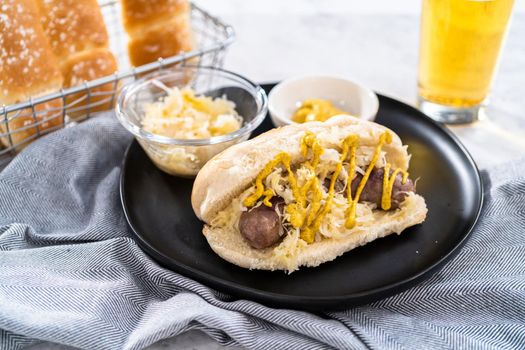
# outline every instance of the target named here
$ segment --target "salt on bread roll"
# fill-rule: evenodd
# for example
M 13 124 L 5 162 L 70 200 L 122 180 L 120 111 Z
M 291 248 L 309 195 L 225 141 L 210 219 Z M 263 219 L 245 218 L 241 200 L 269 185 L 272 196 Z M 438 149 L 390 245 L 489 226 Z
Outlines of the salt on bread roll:
M 40 21 L 40 13 L 34 0 L 0 0 L 0 103 L 6 105 L 18 103 L 59 90 L 63 81 L 58 61 L 53 53 Z M 36 105 L 34 111 L 30 108 L 11 113 L 7 116 L 9 121 L 5 122 L 4 115 L 0 115 L 1 143 L 6 147 L 18 145 L 18 151 L 29 143 L 24 142 L 37 135 L 58 127 L 62 124 L 62 100 L 58 99 Z M 36 118 L 32 117 L 35 111 Z
M 62 66 L 62 70 L 64 78 L 64 86 L 71 87 L 82 85 L 85 81 L 89 81 L 97 79 L 101 77 L 112 75 L 117 69 L 117 63 L 113 54 L 105 48 L 101 48 L 85 52 L 75 55 L 66 61 Z M 90 95 L 83 92 L 71 95 L 67 97 L 66 102 L 68 105 L 68 115 L 73 118 L 78 118 L 87 113 L 86 105 L 90 106 L 90 113 L 107 110 L 113 107 L 112 102 L 114 102 L 111 97 L 118 86 L 113 83 L 108 83 L 92 89 Z
M 240 208 L 231 208 L 241 194 L 253 185 L 254 180 L 264 167 L 278 154 L 283 151 L 289 153 L 294 164 L 306 160 L 301 154 L 300 141 L 306 131 L 313 132 L 325 147 L 338 147 L 344 138 L 351 134 L 357 134 L 360 140 L 357 152 L 358 157 L 361 149 L 376 147 L 381 134 L 389 129 L 378 124 L 347 116 L 336 116 L 325 122 L 315 122 L 291 125 L 269 131 L 251 140 L 231 147 L 210 160 L 201 170 L 195 180 L 192 195 L 192 207 L 197 216 L 205 222 L 203 232 L 212 249 L 225 260 L 242 267 L 252 269 L 279 270 L 293 271 L 301 266 L 313 267 L 336 258 L 352 249 L 393 233 L 401 233 L 404 229 L 424 221 L 427 211 L 424 199 L 419 195 L 412 193 L 407 196 L 399 209 L 392 211 L 373 210 L 373 219 L 369 224 L 356 226 L 340 238 L 324 238 L 320 241 L 309 244 L 299 244 L 295 246 L 293 256 L 287 257 L 275 253 L 279 246 L 285 243 L 287 237 L 276 248 L 254 249 L 242 238 L 234 219 L 229 227 L 220 227 L 212 225 L 219 212 L 227 210 L 240 212 Z M 392 166 L 407 170 L 410 158 L 406 148 L 396 134 L 391 131 L 392 142 L 383 146 L 386 159 Z
M 123 24 L 129 36 L 129 40 L 128 49 L 130 61 L 135 67 L 152 62 L 160 58 L 167 58 L 193 49 L 193 37 L 190 24 L 190 3 L 186 0 L 160 0 L 156 1 L 144 0 L 121 0 Z
M 40 9 L 41 19 L 45 32 L 49 39 L 51 47 L 54 53 L 60 61 L 65 61 L 71 56 L 81 52 L 103 47 L 107 47 L 108 41 L 108 36 L 100 8 L 96 0 L 37 0 Z
M 61 71 L 64 78 L 63 88 L 75 87 L 85 82 L 113 74 L 117 69 L 117 63 L 115 58 L 108 48 L 108 35 L 101 11 L 97 0 L 38 0 L 43 27 L 55 55 L 58 59 Z M 111 108 L 111 93 L 115 87 L 111 83 L 92 89 L 90 98 L 85 92 L 69 96 L 66 100 L 68 115 L 73 118 L 77 118 L 85 114 L 105 110 Z M 96 105 L 88 110 L 85 105 Z

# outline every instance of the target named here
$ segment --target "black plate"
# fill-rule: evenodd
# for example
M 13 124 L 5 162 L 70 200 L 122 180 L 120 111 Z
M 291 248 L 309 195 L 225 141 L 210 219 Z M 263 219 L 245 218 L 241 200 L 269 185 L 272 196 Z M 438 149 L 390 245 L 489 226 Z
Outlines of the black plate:
M 190 202 L 192 180 L 173 177 L 158 170 L 148 158 L 136 141 L 131 144 L 125 156 L 121 178 L 121 198 L 126 217 L 139 245 L 152 257 L 164 266 L 226 293 L 274 306 L 314 310 L 339 309 L 371 302 L 404 290 L 428 277 L 454 256 L 465 241 L 476 222 L 481 209 L 483 197 L 480 175 L 472 158 L 452 134 L 414 108 L 386 96 L 379 96 L 381 107 L 376 121 L 394 130 L 409 147 L 411 155 L 411 176 L 420 178 L 417 191 L 425 197 L 429 210 L 428 217 L 423 224 L 408 229 L 401 235 L 392 235 L 351 251 L 335 260 L 314 268 L 303 268 L 289 275 L 282 272 L 252 271 L 238 267 L 223 260 L 212 251 L 201 232 L 202 224 L 193 213 Z M 267 118 L 254 134 L 260 133 L 272 128 L 271 121 Z M 274 86 L 269 84 L 265 89 L 269 90 Z

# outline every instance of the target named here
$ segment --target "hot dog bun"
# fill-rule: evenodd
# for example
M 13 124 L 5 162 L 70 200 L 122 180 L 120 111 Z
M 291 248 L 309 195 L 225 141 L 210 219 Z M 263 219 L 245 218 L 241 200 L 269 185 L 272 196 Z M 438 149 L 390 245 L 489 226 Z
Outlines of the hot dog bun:
M 220 210 L 224 208 L 232 199 L 240 195 L 253 181 L 265 165 L 275 157 L 279 152 L 284 151 L 290 154 L 292 158 L 298 162 L 302 160 L 300 152 L 300 139 L 306 130 L 316 134 L 319 139 L 332 140 L 334 131 L 341 136 L 334 139 L 337 143 L 349 134 L 359 134 L 362 146 L 375 146 L 380 134 L 389 129 L 381 125 L 346 116 L 336 116 L 325 122 L 313 122 L 301 124 L 295 124 L 271 130 L 251 140 L 232 146 L 209 161 L 200 171 L 195 181 L 192 196 L 192 205 L 197 216 L 205 222 L 210 222 Z M 404 170 L 408 169 L 409 157 L 406 149 L 397 135 L 392 132 L 393 138 L 392 142 L 383 148 L 387 154 L 389 160 L 394 167 L 398 167 Z
M 424 198 L 414 193 L 406 199 L 400 211 L 384 213 L 379 211 L 373 215 L 376 216 L 374 225 L 357 230 L 347 237 L 338 239 L 332 238 L 304 246 L 293 262 L 277 258 L 273 253 L 272 248 L 262 249 L 254 249 L 248 245 L 238 231 L 212 227 L 208 225 L 204 226 L 203 233 L 214 252 L 226 260 L 243 268 L 269 270 L 283 270 L 292 272 L 302 266 L 315 267 L 321 264 L 332 260 L 353 249 L 394 233 L 400 234 L 404 230 L 409 227 L 423 222 L 426 216 L 427 210 Z
M 384 212 L 380 210 L 374 211 L 373 223 L 367 226 L 360 226 L 352 229 L 351 233 L 341 238 L 332 238 L 302 246 L 292 260 L 276 255 L 274 247 L 263 249 L 254 249 L 243 239 L 236 226 L 228 228 L 213 226 L 214 218 L 252 185 L 255 178 L 268 162 L 272 160 L 279 152 L 284 151 L 290 154 L 293 162 L 300 162 L 304 160 L 300 152 L 300 139 L 306 130 L 316 134 L 318 139 L 326 144 L 339 143 L 348 134 L 357 134 L 360 138 L 360 147 L 375 147 L 381 134 L 388 129 L 378 124 L 347 116 L 336 116 L 325 122 L 316 122 L 292 125 L 272 130 L 246 142 L 231 147 L 210 160 L 201 170 L 195 180 L 192 195 L 192 206 L 197 216 L 206 223 L 203 232 L 212 249 L 222 258 L 241 267 L 252 269 L 281 270 L 293 271 L 301 266 L 316 266 L 324 262 L 332 260 L 354 248 L 393 233 L 400 233 L 406 228 L 422 222 L 426 216 L 427 210 L 424 198 L 411 192 L 397 211 Z M 392 135 L 392 142 L 382 148 L 392 166 L 407 170 L 410 158 L 400 139 L 394 132 L 390 131 Z

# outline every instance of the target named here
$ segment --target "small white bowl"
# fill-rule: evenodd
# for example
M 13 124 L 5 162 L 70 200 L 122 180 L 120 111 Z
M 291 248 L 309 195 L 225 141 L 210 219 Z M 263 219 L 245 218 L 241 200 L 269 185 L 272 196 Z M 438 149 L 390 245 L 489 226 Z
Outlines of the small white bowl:
M 347 112 L 351 115 L 367 120 L 374 120 L 379 108 L 379 102 L 377 96 L 373 91 L 347 79 L 331 76 L 312 76 L 295 77 L 284 80 L 272 89 L 268 97 L 268 107 L 273 124 L 277 127 L 297 123 L 290 119 L 297 108 L 301 105 L 302 101 L 313 98 L 320 99 L 325 99 L 331 101 L 335 107 Z

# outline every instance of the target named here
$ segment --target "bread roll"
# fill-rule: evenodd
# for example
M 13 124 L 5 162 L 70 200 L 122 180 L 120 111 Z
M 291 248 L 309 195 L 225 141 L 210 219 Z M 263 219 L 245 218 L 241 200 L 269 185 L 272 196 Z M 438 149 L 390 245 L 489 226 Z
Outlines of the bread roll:
M 34 110 L 29 108 L 14 112 L 8 114 L 8 120 L 7 127 L 3 119 L 3 114 L 0 118 L 2 124 L 1 129 L 4 136 L 0 138 L 5 147 L 15 146 L 16 151 L 19 151 L 26 147 L 31 142 L 42 135 L 58 129 L 63 126 L 63 105 L 61 99 L 56 99 L 43 103 L 36 104 Z
M 75 55 L 66 61 L 62 66 L 65 87 L 72 87 L 83 84 L 86 81 L 90 81 L 105 76 L 112 75 L 117 69 L 117 63 L 113 54 L 106 49 L 102 48 L 88 51 Z M 112 95 L 117 87 L 112 82 L 93 89 L 90 97 L 84 93 L 78 93 L 67 97 L 66 102 L 68 115 L 73 118 L 78 118 L 87 113 L 92 113 L 107 110 L 112 108 Z M 89 111 L 86 105 L 90 106 Z
M 97 0 L 38 0 L 41 15 L 41 19 L 45 32 L 49 39 L 53 52 L 61 62 L 66 61 L 69 57 L 81 52 L 99 48 L 103 48 L 108 46 L 108 36 L 101 11 L 99 6 Z
M 162 22 L 169 22 L 175 17 L 188 14 L 190 10 L 190 6 L 188 0 L 159 0 L 155 1 L 147 0 L 122 0 L 122 14 L 124 29 L 131 35 L 135 35 L 137 34 L 146 27 L 150 27 Z
M 187 20 L 183 18 L 174 18 L 173 20 L 147 29 L 140 35 L 134 36 L 130 42 L 128 48 L 130 60 L 133 66 L 138 66 L 153 62 L 160 58 L 167 58 L 184 52 L 191 51 L 193 46 L 191 39 L 191 31 Z
M 137 66 L 152 62 L 160 58 L 167 58 L 193 49 L 193 38 L 190 23 L 190 6 L 187 0 L 162 0 L 153 2 L 146 0 L 122 0 L 122 14 L 124 26 L 130 38 L 128 48 L 130 61 L 132 65 Z
M 25 101 L 32 97 L 36 97 L 56 91 L 61 88 L 63 80 L 56 57 L 53 53 L 41 24 L 38 8 L 33 0 L 0 0 L 0 104 L 9 105 Z M 62 100 L 56 100 L 43 104 L 39 104 L 35 108 L 37 122 L 42 124 L 32 127 L 35 123 L 32 109 L 27 109 L 9 114 L 9 122 L 4 121 L 4 115 L 0 115 L 0 127 L 3 135 L 0 140 L 6 147 L 19 145 L 18 149 L 22 149 L 24 141 L 38 133 L 44 133 L 51 128 L 60 126 L 62 122 L 62 115 L 60 111 Z M 13 133 L 10 138 L 4 134 Z
M 73 87 L 88 81 L 97 79 L 114 73 L 117 69 L 116 59 L 108 49 L 108 35 L 100 8 L 96 0 L 38 0 L 44 29 L 50 41 L 51 47 L 58 59 L 61 71 L 64 78 L 63 88 Z M 77 118 L 88 113 L 105 110 L 111 108 L 110 93 L 114 88 L 112 83 L 91 90 L 92 96 L 89 100 L 88 95 L 83 92 L 67 98 L 67 114 L 73 118 Z M 88 110 L 85 105 L 95 103 L 95 107 Z
M 240 197 L 252 186 L 255 178 L 276 155 L 283 151 L 291 155 L 292 164 L 306 160 L 301 152 L 300 141 L 307 130 L 313 132 L 324 147 L 339 147 L 343 139 L 350 134 L 359 135 L 358 158 L 364 163 L 369 162 L 365 157 L 359 158 L 366 149 L 375 148 L 379 138 L 388 129 L 378 124 L 347 116 L 337 116 L 326 121 L 292 125 L 272 130 L 246 142 L 231 147 L 210 160 L 201 170 L 195 180 L 192 195 L 192 206 L 197 216 L 205 222 L 203 232 L 212 249 L 225 260 L 242 267 L 251 269 L 280 270 L 291 272 L 302 266 L 314 267 L 331 260 L 357 247 L 393 233 L 400 234 L 404 229 L 424 221 L 427 213 L 426 201 L 419 195 L 411 192 L 400 205 L 399 209 L 390 211 L 373 210 L 363 205 L 363 212 L 369 213 L 366 220 L 351 229 L 345 229 L 336 236 L 319 240 L 309 244 L 289 232 L 278 246 L 261 249 L 252 248 L 239 232 L 238 221 L 242 208 Z M 397 135 L 391 131 L 392 142 L 383 146 L 385 158 L 395 168 L 408 169 L 409 157 L 407 150 Z M 214 220 L 220 215 L 221 221 Z

